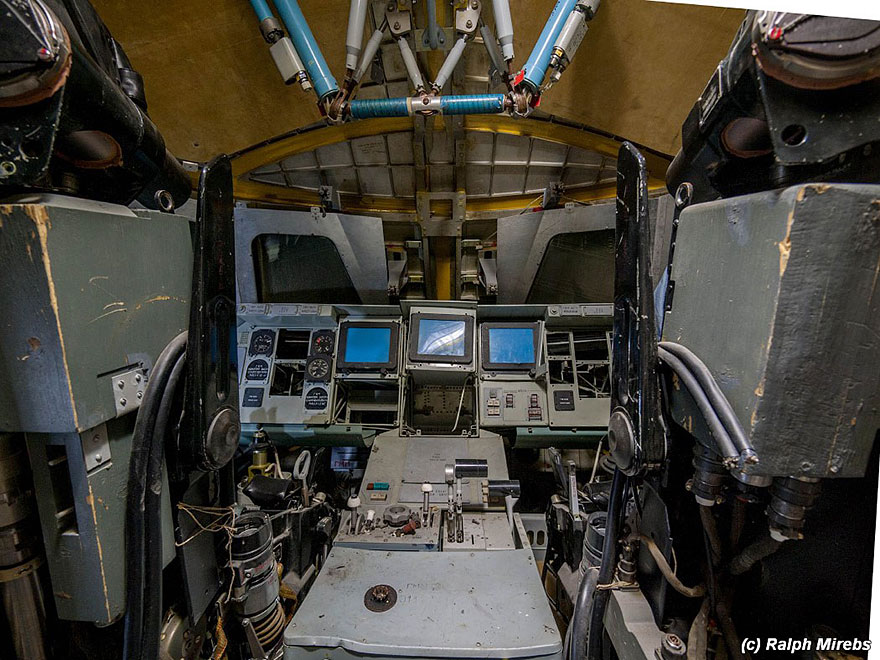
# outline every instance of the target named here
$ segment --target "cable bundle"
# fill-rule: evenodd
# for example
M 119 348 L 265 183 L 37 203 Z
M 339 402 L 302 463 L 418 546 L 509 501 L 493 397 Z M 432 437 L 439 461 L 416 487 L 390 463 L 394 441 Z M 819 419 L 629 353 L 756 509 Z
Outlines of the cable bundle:
M 130 461 L 126 513 L 126 575 L 127 609 L 125 620 L 124 655 L 125 660 L 153 660 L 159 656 L 159 643 L 162 615 L 162 548 L 160 506 L 164 444 L 176 398 L 175 394 L 184 372 L 187 332 L 182 332 L 163 349 L 150 373 L 143 400 L 136 419 Z

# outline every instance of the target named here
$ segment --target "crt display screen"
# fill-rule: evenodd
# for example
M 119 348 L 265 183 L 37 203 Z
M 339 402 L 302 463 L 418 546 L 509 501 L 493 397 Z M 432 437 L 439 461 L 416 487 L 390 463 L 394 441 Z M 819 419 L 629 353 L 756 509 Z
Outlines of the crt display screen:
M 423 318 L 419 321 L 418 340 L 418 355 L 465 357 L 466 324 L 465 320 L 444 320 Z
M 532 364 L 536 361 L 534 328 L 520 328 L 489 328 L 489 362 L 493 364 Z
M 391 361 L 390 351 L 391 347 L 391 327 L 348 327 L 346 331 L 346 341 L 345 354 L 343 358 L 346 363 L 370 363 L 383 364 Z

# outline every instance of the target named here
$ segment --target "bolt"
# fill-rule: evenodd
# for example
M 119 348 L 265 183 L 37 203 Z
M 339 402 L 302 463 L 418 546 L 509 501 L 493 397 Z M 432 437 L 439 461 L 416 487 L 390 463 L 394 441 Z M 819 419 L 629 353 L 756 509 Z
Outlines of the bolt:
M 396 6 L 394 2 L 389 2 L 388 6 L 387 7 L 387 11 L 391 12 L 395 10 L 396 8 Z
M 394 30 L 399 30 L 401 26 L 400 22 L 398 21 L 396 21 L 393 26 Z
M 378 585 L 372 589 L 371 596 L 375 601 L 383 603 L 388 601 L 389 597 L 389 591 L 387 586 L 383 585 Z
M 682 649 L 682 642 L 678 636 L 672 633 L 667 633 L 665 637 L 665 641 L 671 649 L 678 650 Z
M 475 0 L 474 0 L 471 5 L 471 8 L 475 10 L 477 10 L 479 7 L 479 3 Z
M 119 399 L 119 405 L 123 407 L 125 407 L 127 404 L 128 403 L 126 397 L 125 399 L 124 397 Z
M 473 27 L 473 23 L 471 20 L 467 20 L 466 24 L 466 28 L 470 29 L 471 28 Z

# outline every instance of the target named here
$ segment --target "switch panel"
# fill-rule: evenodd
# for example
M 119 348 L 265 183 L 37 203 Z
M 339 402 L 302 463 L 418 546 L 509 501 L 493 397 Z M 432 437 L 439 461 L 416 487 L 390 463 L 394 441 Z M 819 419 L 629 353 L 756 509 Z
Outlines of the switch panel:
M 547 404 L 546 395 L 538 383 L 531 381 L 497 381 L 480 382 L 480 390 L 482 425 L 488 428 L 543 425 L 547 423 Z

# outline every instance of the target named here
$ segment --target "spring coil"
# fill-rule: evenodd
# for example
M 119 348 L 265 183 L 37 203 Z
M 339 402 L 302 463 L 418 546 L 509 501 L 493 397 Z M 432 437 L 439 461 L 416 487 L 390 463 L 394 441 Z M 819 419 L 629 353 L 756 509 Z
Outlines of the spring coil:
M 283 609 L 280 603 L 276 603 L 275 607 L 265 618 L 258 622 L 253 623 L 254 632 L 262 648 L 265 650 L 271 649 L 278 640 L 283 632 L 285 624 L 285 617 Z

